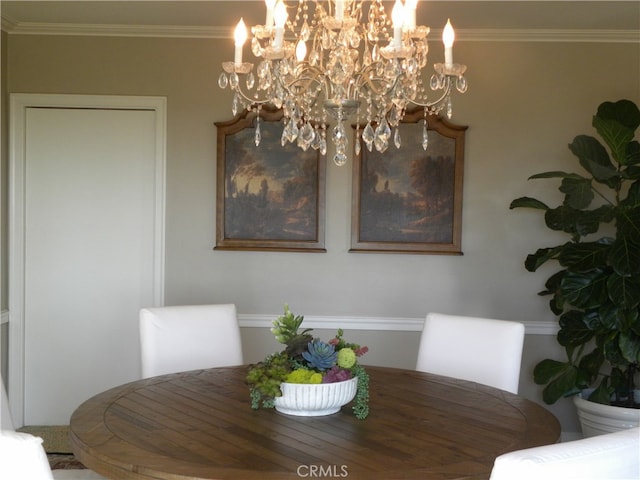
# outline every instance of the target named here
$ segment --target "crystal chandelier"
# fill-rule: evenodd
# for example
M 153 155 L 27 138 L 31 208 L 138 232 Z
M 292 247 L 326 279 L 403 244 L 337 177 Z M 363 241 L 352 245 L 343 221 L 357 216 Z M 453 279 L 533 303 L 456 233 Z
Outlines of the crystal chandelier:
M 392 139 L 398 149 L 402 143 L 397 127 L 407 108 L 424 108 L 423 148 L 427 147 L 427 116 L 445 110 L 448 118 L 452 115 L 451 94 L 455 88 L 462 93 L 466 92 L 465 65 L 453 63 L 452 52 L 454 33 L 449 21 L 443 31 L 445 61 L 434 65 L 435 71 L 428 82 L 422 78 L 427 62 L 429 27 L 416 25 L 417 0 L 396 1 L 389 19 L 381 0 L 333 0 L 326 2 L 315 0 L 297 0 L 297 5 L 288 8 L 283 0 L 266 0 L 266 24 L 252 27 L 251 51 L 260 61 L 254 71 L 254 63 L 242 62 L 243 45 L 248 35 L 242 18 L 235 30 L 235 57 L 233 62 L 225 62 L 218 83 L 221 88 L 229 86 L 233 92 L 232 111 L 235 116 L 242 109 L 258 112 L 255 139 L 256 147 L 260 142 L 260 110 L 263 105 L 270 104 L 283 110 L 285 124 L 281 139 L 282 145 L 291 142 L 306 150 L 311 147 L 326 155 L 329 124 L 335 122 L 330 136 L 335 148 L 334 162 L 338 165 L 346 164 L 348 143 L 345 123 L 350 117 L 356 116 L 356 139 L 361 135 L 366 148 L 384 152 Z M 435 100 L 427 100 L 427 90 L 441 91 Z M 355 151 L 359 154 L 360 142 L 356 140 Z M 288 9 L 295 12 L 292 21 Z

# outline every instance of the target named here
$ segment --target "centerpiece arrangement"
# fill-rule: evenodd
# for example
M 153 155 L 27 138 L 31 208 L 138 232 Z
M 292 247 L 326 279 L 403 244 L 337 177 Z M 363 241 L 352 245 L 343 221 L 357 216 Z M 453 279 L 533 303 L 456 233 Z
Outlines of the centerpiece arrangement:
M 299 331 L 304 317 L 294 315 L 286 304 L 283 315 L 274 320 L 271 331 L 279 342 L 287 346 L 280 352 L 269 355 L 263 361 L 250 366 L 246 379 L 250 388 L 251 408 L 275 408 L 282 413 L 309 416 L 325 415 L 338 412 L 341 406 L 353 400 L 353 414 L 359 419 L 365 419 L 369 412 L 369 378 L 365 368 L 358 363 L 358 358 L 368 352 L 368 347 L 348 342 L 343 339 L 343 332 L 340 328 L 335 337 L 325 342 L 311 335 L 312 328 Z

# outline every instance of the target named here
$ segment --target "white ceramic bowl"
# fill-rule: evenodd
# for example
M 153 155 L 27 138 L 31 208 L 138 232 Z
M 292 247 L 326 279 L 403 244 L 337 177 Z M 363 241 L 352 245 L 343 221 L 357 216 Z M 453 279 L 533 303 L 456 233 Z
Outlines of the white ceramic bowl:
M 333 414 L 338 412 L 342 406 L 350 402 L 356 396 L 358 378 L 354 377 L 350 379 L 342 382 L 319 384 L 295 384 L 282 382 L 281 387 L 283 396 L 275 398 L 275 409 L 279 412 L 290 415 L 305 416 L 320 416 Z

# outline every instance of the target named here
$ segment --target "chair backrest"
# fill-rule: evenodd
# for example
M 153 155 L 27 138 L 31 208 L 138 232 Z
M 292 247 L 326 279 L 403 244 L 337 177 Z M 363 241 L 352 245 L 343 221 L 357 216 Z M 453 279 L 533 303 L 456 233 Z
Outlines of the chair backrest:
M 4 384 L 0 378 L 0 383 L 2 390 L 0 397 L 0 430 L 7 430 L 11 431 L 15 430 L 15 427 L 12 418 L 11 412 L 9 407 L 8 396 Z
M 239 365 L 243 363 L 241 340 L 235 305 L 231 304 L 175 306 L 152 308 L 145 308 L 140 311 L 140 335 L 142 374 L 143 378 L 164 374 L 214 367 Z
M 524 335 L 524 325 L 520 322 L 482 318 L 429 313 L 426 318 L 419 348 L 416 370 L 477 382 L 514 393 L 518 390 Z
M 640 427 L 574 441 L 549 445 L 510 452 L 497 457 L 494 463 L 490 480 L 601 480 L 635 480 L 640 478 Z
M 61 469 L 52 471 L 43 444 L 42 438 L 26 433 L 15 431 L 9 406 L 7 393 L 4 385 L 0 379 L 1 392 L 0 404 L 0 479 L 15 480 L 108 480 L 90 469 L 77 469 L 71 470 Z
M 52 472 L 50 468 L 47 456 L 43 447 L 41 438 L 25 433 L 21 433 L 10 430 L 2 430 L 0 433 L 0 478 L 4 479 L 21 480 L 53 480 Z

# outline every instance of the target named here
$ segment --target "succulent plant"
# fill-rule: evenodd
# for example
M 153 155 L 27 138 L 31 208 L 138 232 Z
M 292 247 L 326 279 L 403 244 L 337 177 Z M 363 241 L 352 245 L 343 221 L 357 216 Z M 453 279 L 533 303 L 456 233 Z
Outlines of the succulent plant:
M 283 351 L 267 356 L 263 361 L 250 366 L 246 379 L 250 389 L 251 407 L 255 409 L 262 408 L 275 408 L 275 398 L 282 395 L 281 384 L 285 382 L 290 383 L 328 383 L 344 381 L 354 377 L 358 377 L 358 385 L 352 409 L 357 419 L 365 419 L 369 412 L 369 378 L 364 368 L 357 363 L 357 358 L 368 351 L 368 347 L 346 342 L 342 337 L 344 332 L 339 328 L 337 335 L 328 342 L 315 339 L 309 333 L 312 329 L 299 330 L 304 316 L 295 316 L 285 303 L 284 314 L 275 319 L 271 331 L 279 342 L 287 345 Z
M 318 370 L 323 371 L 329 369 L 335 365 L 337 360 L 337 353 L 333 345 L 317 340 L 308 343 L 307 351 L 302 353 L 303 358 L 306 360 L 309 366 Z

